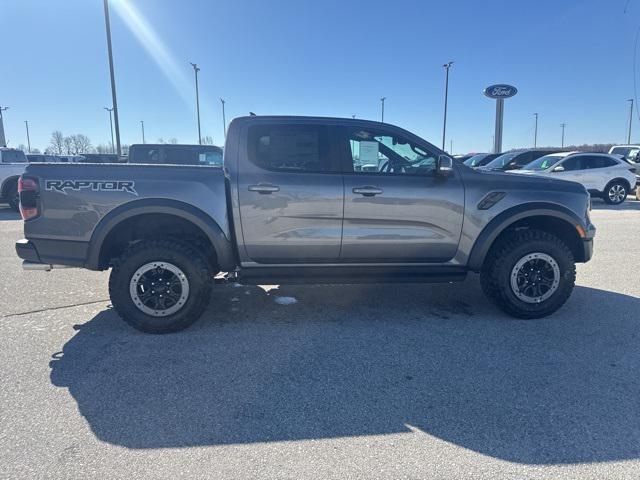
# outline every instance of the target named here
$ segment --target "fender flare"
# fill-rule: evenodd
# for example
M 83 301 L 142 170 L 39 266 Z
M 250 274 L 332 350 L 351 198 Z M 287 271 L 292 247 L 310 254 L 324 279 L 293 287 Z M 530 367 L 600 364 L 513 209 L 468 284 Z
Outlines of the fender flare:
M 237 264 L 235 252 L 232 242 L 225 234 L 217 222 L 203 211 L 191 205 L 179 201 L 167 199 L 141 199 L 126 203 L 115 208 L 102 218 L 94 229 L 89 244 L 89 248 L 85 267 L 94 270 L 100 270 L 100 254 L 105 240 L 110 232 L 124 220 L 143 214 L 167 214 L 176 216 L 191 222 L 203 231 L 214 247 L 221 270 L 226 271 L 232 270 Z
M 579 218 L 574 212 L 563 206 L 551 203 L 543 202 L 533 202 L 516 206 L 504 211 L 492 219 L 485 227 L 477 238 L 471 251 L 468 262 L 468 269 L 474 271 L 479 271 L 483 263 L 486 256 L 497 237 L 506 229 L 518 221 L 529 217 L 544 216 L 551 216 L 565 221 L 578 233 L 574 226 L 579 225 L 586 229 L 585 221 Z

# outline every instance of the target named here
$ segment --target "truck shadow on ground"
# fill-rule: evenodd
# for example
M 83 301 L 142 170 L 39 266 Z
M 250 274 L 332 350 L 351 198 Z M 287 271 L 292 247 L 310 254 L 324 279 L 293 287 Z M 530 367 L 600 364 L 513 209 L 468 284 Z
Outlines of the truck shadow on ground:
M 427 434 L 488 456 L 528 464 L 557 464 L 635 459 L 640 457 L 640 374 L 639 323 L 640 298 L 579 286 L 567 306 L 552 318 L 525 322 L 504 317 L 485 302 L 474 279 L 455 287 L 439 285 L 315 286 L 282 287 L 267 293 L 258 287 L 218 288 L 205 318 L 185 332 L 162 336 L 139 334 L 124 324 L 112 310 L 105 310 L 83 325 L 50 362 L 52 384 L 67 388 L 96 436 L 105 442 L 136 449 L 178 447 L 329 438 L 422 431 Z
M 637 200 L 635 196 L 630 195 L 622 204 L 618 205 L 610 205 L 606 203 L 600 198 L 592 198 L 592 210 L 612 210 L 635 211 L 640 211 L 640 201 Z
M 14 210 L 10 207 L 3 205 L 0 204 L 0 221 L 15 220 L 20 220 L 21 218 L 19 213 Z

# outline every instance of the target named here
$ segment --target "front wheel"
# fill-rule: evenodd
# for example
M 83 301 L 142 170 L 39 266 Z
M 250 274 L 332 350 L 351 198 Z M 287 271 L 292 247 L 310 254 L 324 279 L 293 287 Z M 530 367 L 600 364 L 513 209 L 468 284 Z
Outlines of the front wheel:
M 604 201 L 608 204 L 614 205 L 618 205 L 624 202 L 627 196 L 628 192 L 627 186 L 624 182 L 618 181 L 613 181 L 605 187 L 604 196 L 603 194 Z
M 558 238 L 546 232 L 535 230 L 521 230 L 512 233 L 500 240 L 491 250 L 481 270 L 481 285 L 487 297 L 503 310 L 513 316 L 526 319 L 540 318 L 552 314 L 564 304 L 572 292 L 575 282 L 575 263 L 571 250 Z
M 109 293 L 114 308 L 125 321 L 138 330 L 149 333 L 168 333 L 184 329 L 197 321 L 209 303 L 214 274 L 209 263 L 201 252 L 180 241 L 168 240 L 148 240 L 136 243 L 127 249 L 114 264 L 109 281 Z

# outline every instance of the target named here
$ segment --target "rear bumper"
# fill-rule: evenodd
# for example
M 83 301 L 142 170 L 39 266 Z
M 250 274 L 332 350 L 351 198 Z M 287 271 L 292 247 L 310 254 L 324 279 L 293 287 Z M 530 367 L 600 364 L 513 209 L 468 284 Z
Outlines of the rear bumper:
M 17 255 L 22 259 L 29 262 L 38 263 L 42 263 L 36 248 L 34 244 L 30 241 L 25 239 L 21 239 L 16 242 L 15 246 Z
M 88 242 L 80 242 L 61 240 L 35 239 L 23 239 L 16 242 L 15 246 L 18 257 L 32 264 L 44 264 L 60 266 L 77 267 L 85 267 L 88 249 Z

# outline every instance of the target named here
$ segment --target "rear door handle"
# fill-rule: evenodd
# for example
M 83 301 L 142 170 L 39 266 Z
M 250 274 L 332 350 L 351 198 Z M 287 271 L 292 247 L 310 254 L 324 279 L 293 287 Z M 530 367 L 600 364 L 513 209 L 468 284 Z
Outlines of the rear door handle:
M 362 187 L 354 187 L 352 191 L 353 191 L 354 194 L 360 194 L 364 196 L 373 196 L 384 193 L 382 189 L 374 186 L 364 186 Z
M 268 184 L 259 184 L 255 185 L 249 185 L 248 188 L 249 191 L 256 192 L 262 194 L 268 194 L 272 193 L 277 192 L 280 190 L 279 186 Z

